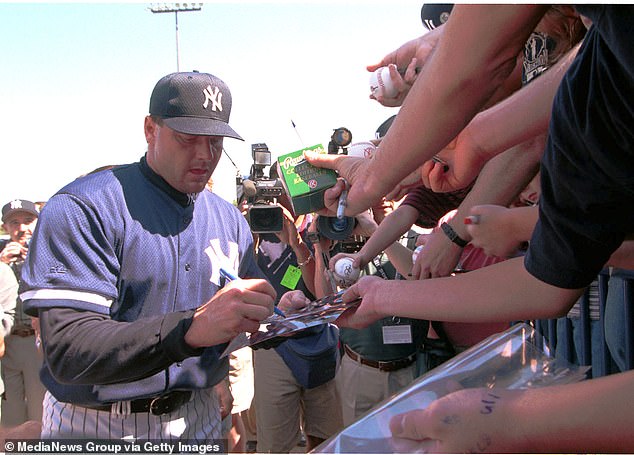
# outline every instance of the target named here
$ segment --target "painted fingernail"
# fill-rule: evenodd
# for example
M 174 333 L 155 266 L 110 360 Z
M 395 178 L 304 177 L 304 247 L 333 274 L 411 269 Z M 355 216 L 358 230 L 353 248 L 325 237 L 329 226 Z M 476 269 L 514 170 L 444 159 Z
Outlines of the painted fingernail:
M 479 224 L 480 220 L 480 215 L 471 215 L 466 217 L 465 216 L 464 223 L 465 225 L 469 225 L 474 224 L 472 225 Z

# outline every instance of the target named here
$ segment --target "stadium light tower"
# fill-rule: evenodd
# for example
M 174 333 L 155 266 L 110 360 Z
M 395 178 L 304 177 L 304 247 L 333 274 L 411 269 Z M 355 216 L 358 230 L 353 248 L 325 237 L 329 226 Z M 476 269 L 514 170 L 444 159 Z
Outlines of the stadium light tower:
M 177 72 L 181 71 L 180 70 L 179 35 L 178 26 L 178 13 L 180 12 L 201 11 L 203 3 L 152 3 L 149 9 L 153 13 L 174 13 L 175 17 L 176 54 L 177 66 Z

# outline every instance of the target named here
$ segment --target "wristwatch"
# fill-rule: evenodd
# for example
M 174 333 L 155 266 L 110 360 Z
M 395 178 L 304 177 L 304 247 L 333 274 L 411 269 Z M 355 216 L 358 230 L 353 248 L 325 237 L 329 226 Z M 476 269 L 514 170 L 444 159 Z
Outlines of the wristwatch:
M 447 237 L 455 244 L 463 248 L 467 246 L 468 242 L 461 238 L 448 223 L 444 222 L 441 224 L 441 228 Z

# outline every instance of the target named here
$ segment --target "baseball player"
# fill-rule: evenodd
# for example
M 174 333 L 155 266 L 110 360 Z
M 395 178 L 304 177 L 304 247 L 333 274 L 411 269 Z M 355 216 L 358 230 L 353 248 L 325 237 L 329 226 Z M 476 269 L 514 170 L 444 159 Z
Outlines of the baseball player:
M 263 279 L 244 279 L 225 284 L 220 277 L 220 267 L 234 268 L 244 278 L 261 276 L 253 257 L 252 235 L 242 214 L 233 206 L 204 188 L 221 157 L 224 137 L 241 138 L 228 124 L 232 97 L 226 83 L 209 73 L 172 73 L 157 82 L 150 99 L 150 115 L 145 118 L 144 129 L 148 149 L 140 161 L 87 175 L 67 185 L 51 198 L 44 209 L 31 244 L 31 252 L 23 270 L 24 284 L 20 294 L 29 313 L 40 317 L 45 364 L 41 376 L 48 390 L 44 399 L 43 437 L 169 439 L 207 441 L 221 438 L 219 403 L 212 387 L 228 375 L 228 358 L 219 359 L 225 343 L 243 331 L 257 331 L 260 322 L 272 313 L 276 294 L 272 286 Z

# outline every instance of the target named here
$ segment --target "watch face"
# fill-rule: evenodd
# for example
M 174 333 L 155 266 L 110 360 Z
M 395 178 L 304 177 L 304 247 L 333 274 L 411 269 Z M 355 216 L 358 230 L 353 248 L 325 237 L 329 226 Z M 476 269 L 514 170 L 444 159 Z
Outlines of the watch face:
M 311 242 L 311 244 L 315 244 L 319 242 L 320 238 L 320 236 L 318 232 L 311 232 L 313 231 L 306 233 L 306 237 L 309 242 Z
M 332 136 L 332 139 L 335 144 L 341 147 L 344 147 L 351 143 L 352 137 L 351 131 L 343 127 L 335 130 Z

